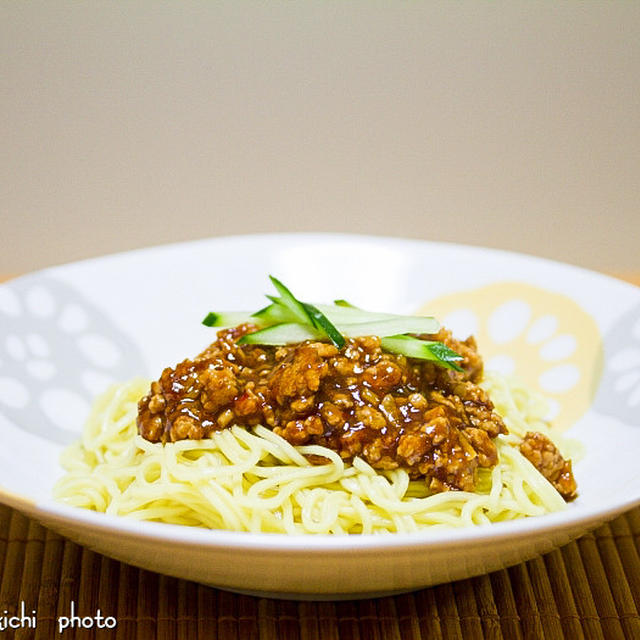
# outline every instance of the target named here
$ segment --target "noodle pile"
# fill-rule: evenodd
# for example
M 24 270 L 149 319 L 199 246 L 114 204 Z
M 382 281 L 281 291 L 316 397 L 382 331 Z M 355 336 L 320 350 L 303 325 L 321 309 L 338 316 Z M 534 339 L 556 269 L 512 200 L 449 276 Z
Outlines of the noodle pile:
M 62 464 L 67 473 L 54 487 L 54 497 L 70 505 L 138 519 L 226 530 L 299 534 L 371 534 L 469 526 L 542 514 L 566 508 L 562 496 L 517 449 L 526 431 L 538 431 L 550 435 L 543 417 L 547 407 L 522 386 L 495 374 L 486 374 L 484 385 L 510 432 L 495 439 L 500 462 L 492 469 L 479 469 L 477 492 L 449 491 L 428 495 L 424 480 L 411 480 L 405 470 L 377 471 L 359 458 L 347 464 L 334 451 L 318 445 L 294 446 L 265 427 L 244 428 L 237 426 L 221 430 L 205 440 L 183 440 L 167 444 L 151 443 L 136 433 L 137 401 L 148 391 L 148 382 L 138 379 L 111 388 L 96 401 L 80 441 L 63 451 Z M 325 464 L 311 465 L 306 455 L 321 456 L 329 461 Z M 554 435 L 554 439 L 564 455 L 572 452 Z

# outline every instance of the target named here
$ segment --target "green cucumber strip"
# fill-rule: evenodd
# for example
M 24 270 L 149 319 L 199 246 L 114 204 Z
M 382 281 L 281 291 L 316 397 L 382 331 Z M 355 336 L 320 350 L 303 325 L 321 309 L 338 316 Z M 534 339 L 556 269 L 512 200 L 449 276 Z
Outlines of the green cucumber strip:
M 287 287 L 276 278 L 270 275 L 268 276 L 280 295 L 280 297 L 276 302 L 286 307 L 296 319 L 299 322 L 303 324 L 313 323 L 313 320 L 308 313 L 301 302 L 295 297 Z
M 357 308 L 346 300 L 342 299 L 337 299 L 335 300 L 334 301 L 334 305 L 341 307 L 353 308 L 355 309 Z
M 346 325 L 366 323 L 372 323 L 376 321 L 390 321 L 394 320 L 407 323 L 407 326 L 416 328 L 402 329 L 400 324 L 399 329 L 391 333 L 436 333 L 440 328 L 440 324 L 435 318 L 426 316 L 406 316 L 381 312 L 369 312 L 353 306 L 319 304 L 301 303 L 304 307 L 306 305 L 312 306 L 323 314 L 336 327 Z M 275 303 L 268 306 L 253 314 L 265 325 L 286 322 L 298 322 L 298 317 L 292 313 L 280 298 L 273 296 L 266 296 Z M 358 335 L 379 335 L 372 333 Z M 316 328 L 320 328 L 309 318 Z
M 444 343 L 436 341 L 430 344 L 429 348 L 432 353 L 441 359 L 446 361 L 463 360 L 464 358 L 456 352 L 451 349 Z
M 356 307 L 349 307 L 319 304 L 314 305 L 321 311 L 336 325 L 368 323 L 378 321 L 403 320 L 403 321 L 414 320 L 422 324 L 419 326 L 428 326 L 429 330 L 424 332 L 431 333 L 435 333 L 440 329 L 440 324 L 435 318 L 426 316 L 409 316 L 379 312 L 371 312 L 360 309 Z
M 204 325 L 210 327 L 216 326 L 216 324 L 220 315 L 213 312 L 209 312 L 205 318 L 203 318 L 202 323 Z
M 378 319 L 370 320 L 370 316 L 357 315 L 358 318 L 367 317 L 367 322 L 343 322 L 334 320 L 322 312 L 320 308 L 307 303 L 301 303 L 305 310 L 313 320 L 313 327 L 326 334 L 333 343 L 340 348 L 344 345 L 343 336 L 354 337 L 372 335 L 383 337 L 409 333 L 435 333 L 439 328 L 437 321 L 429 317 L 396 316 L 387 314 L 370 314 Z M 219 327 L 234 326 L 248 322 L 264 327 L 283 324 L 295 324 L 297 320 L 287 307 L 275 303 L 251 315 L 249 312 L 211 312 L 203 319 L 202 323 L 210 327 Z M 347 320 L 354 321 L 356 316 L 349 316 Z M 306 327 L 311 323 L 305 323 Z
M 452 350 L 443 343 L 434 341 L 426 341 L 404 335 L 396 335 L 382 338 L 381 345 L 385 350 L 412 358 L 433 361 L 444 367 L 453 369 L 461 372 L 464 370 L 455 363 L 464 358 Z
M 445 367 L 463 371 L 455 362 L 464 358 L 442 343 L 418 339 L 406 334 L 434 334 L 441 328 L 435 317 L 407 316 L 363 311 L 344 300 L 335 300 L 333 305 L 315 305 L 298 300 L 282 282 L 270 275 L 269 277 L 280 296 L 266 295 L 271 304 L 250 315 L 246 312 L 210 312 L 201 322 L 208 327 L 231 326 L 251 322 L 265 328 L 243 336 L 238 340 L 238 344 L 280 345 L 315 340 L 321 341 L 327 338 L 339 349 L 345 345 L 345 336 L 353 338 L 374 335 L 380 337 L 382 346 L 385 350 L 418 359 L 433 361 Z
M 253 319 L 249 312 L 237 311 L 239 312 L 209 312 L 206 317 L 202 320 L 202 324 L 209 327 L 218 327 L 237 326 L 237 325 L 249 322 L 255 324 L 261 324 L 255 319 Z
M 459 371 L 463 370 L 455 363 L 463 358 L 443 343 L 434 341 L 427 341 L 404 335 L 395 335 L 382 338 L 381 343 L 382 348 L 389 352 L 401 354 L 411 358 L 432 361 L 444 367 Z M 254 344 L 275 346 L 301 342 L 310 340 L 319 341 L 326 339 L 326 335 L 321 331 L 312 327 L 294 323 L 284 323 L 271 326 L 243 336 L 238 340 L 238 344 Z
M 252 314 L 252 318 L 259 320 L 261 324 L 268 325 L 277 324 L 285 322 L 294 322 L 298 319 L 292 314 L 288 308 L 278 302 L 274 303 L 269 305 Z
M 336 305 L 316 304 L 315 306 L 327 316 L 331 321 L 339 323 L 356 323 L 387 319 L 395 317 L 406 317 L 404 316 L 396 316 L 392 314 L 380 312 L 372 312 L 363 310 L 356 307 Z
M 308 340 L 321 341 L 327 337 L 324 333 L 308 325 L 303 325 L 296 323 L 284 323 L 276 325 L 270 326 L 253 333 L 246 334 L 238 340 L 238 344 L 282 345 L 292 343 L 302 342 Z
M 303 323 L 311 325 L 325 334 L 336 347 L 341 348 L 345 342 L 343 337 L 333 324 L 322 312 L 312 305 L 298 300 L 284 284 L 274 277 L 270 275 L 270 279 L 280 294 L 280 299 L 273 301 L 287 308 L 294 317 L 293 319 Z
M 267 305 L 267 306 L 262 308 L 255 312 L 251 313 L 252 317 L 259 317 L 267 313 L 271 305 Z
M 341 333 L 327 318 L 318 308 L 308 303 L 302 303 L 305 309 L 311 318 L 316 328 L 324 332 L 335 346 L 340 349 L 345 345 L 345 339 Z
M 350 337 L 365 336 L 374 336 L 384 337 L 410 333 L 423 334 L 431 334 L 439 331 L 439 323 L 432 318 L 426 317 L 395 317 L 368 322 L 352 323 L 347 324 L 337 323 L 336 326 L 341 333 Z

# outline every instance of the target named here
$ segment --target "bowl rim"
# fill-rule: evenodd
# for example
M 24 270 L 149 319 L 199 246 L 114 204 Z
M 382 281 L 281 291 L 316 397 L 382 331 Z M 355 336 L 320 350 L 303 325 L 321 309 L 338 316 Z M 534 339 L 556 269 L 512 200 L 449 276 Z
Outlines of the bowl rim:
M 102 254 L 68 262 L 54 264 L 13 277 L 0 283 L 0 288 L 16 281 L 37 276 L 44 276 L 85 265 L 93 265 L 129 256 L 145 255 L 166 250 L 184 248 L 212 243 L 283 240 L 315 242 L 319 240 L 381 244 L 382 243 L 411 244 L 417 246 L 428 246 L 448 248 L 454 250 L 478 252 L 478 254 L 487 253 L 505 257 L 572 271 L 577 274 L 594 277 L 626 287 L 630 290 L 640 291 L 640 286 L 610 274 L 576 264 L 562 261 L 526 252 L 503 248 L 461 243 L 453 241 L 443 241 L 399 235 L 379 235 L 340 231 L 265 231 L 267 232 L 241 233 L 219 236 L 210 236 L 149 245 Z

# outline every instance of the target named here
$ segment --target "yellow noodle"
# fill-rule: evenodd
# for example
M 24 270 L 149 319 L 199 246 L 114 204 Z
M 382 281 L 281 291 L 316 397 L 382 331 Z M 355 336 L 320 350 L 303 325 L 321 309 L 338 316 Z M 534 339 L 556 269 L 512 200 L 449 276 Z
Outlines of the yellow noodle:
M 469 526 L 542 514 L 566 508 L 563 498 L 518 450 L 519 439 L 528 431 L 541 431 L 550 436 L 550 428 L 544 420 L 545 402 L 529 393 L 523 385 L 489 373 L 484 385 L 511 432 L 496 439 L 499 461 L 492 470 L 480 469 L 477 492 L 451 491 L 429 495 L 425 482 L 410 479 L 405 470 L 377 471 L 359 457 L 347 465 L 335 452 L 317 445 L 295 447 L 262 425 L 249 429 L 236 426 L 217 432 L 206 440 L 185 440 L 164 445 L 149 442 L 136 433 L 137 400 L 147 392 L 148 383 L 139 379 L 114 387 L 96 401 L 80 441 L 66 449 L 61 459 L 66 475 L 55 485 L 54 496 L 74 506 L 145 520 L 238 531 L 325 534 L 374 534 Z M 577 444 L 553 437 L 564 454 L 580 451 Z M 328 461 L 320 466 L 308 463 L 307 455 L 321 456 Z

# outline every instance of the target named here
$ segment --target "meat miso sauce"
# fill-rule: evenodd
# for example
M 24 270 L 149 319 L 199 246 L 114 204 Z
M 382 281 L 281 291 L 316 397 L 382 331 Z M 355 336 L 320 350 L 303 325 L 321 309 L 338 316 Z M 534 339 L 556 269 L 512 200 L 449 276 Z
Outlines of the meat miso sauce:
M 258 331 L 258 326 L 248 323 L 218 331 L 216 340 L 198 356 L 166 369 L 138 404 L 138 431 L 147 441 L 164 443 L 209 437 L 211 433 L 234 425 L 249 426 L 263 424 L 293 445 L 316 444 L 332 449 L 348 462 L 358 455 L 377 470 L 404 468 L 412 478 L 424 478 L 431 492 L 476 489 L 479 468 L 491 468 L 499 462 L 494 438 L 508 431 L 487 393 L 480 386 L 484 366 L 473 337 L 459 342 L 445 329 L 419 338 L 441 342 L 461 356 L 459 371 L 430 362 L 384 351 L 377 336 L 347 338 L 342 348 L 325 341 L 309 341 L 279 346 L 237 344 L 240 337 Z M 523 440 L 519 450 L 568 501 L 576 497 L 576 484 L 569 460 L 565 460 L 552 442 L 543 433 L 529 432 Z M 325 459 L 312 455 L 309 462 L 322 463 Z

